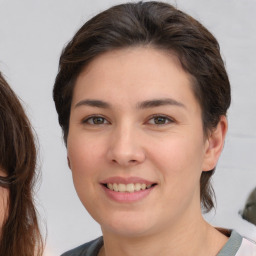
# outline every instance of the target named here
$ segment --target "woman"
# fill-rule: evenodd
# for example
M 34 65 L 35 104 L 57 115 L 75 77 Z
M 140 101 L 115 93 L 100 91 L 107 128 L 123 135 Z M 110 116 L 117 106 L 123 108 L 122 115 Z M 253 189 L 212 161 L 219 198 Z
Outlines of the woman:
M 40 234 L 36 211 L 33 200 L 33 189 L 36 176 L 36 149 L 30 124 L 20 103 L 17 97 L 0 73 L 0 164 L 0 253 L 1 256 L 37 256 L 42 255 L 42 239 Z
M 213 192 L 210 181 L 222 149 L 227 129 L 226 114 L 230 104 L 230 83 L 220 53 L 218 43 L 211 33 L 190 16 L 165 3 L 157 2 L 140 2 L 115 6 L 96 16 L 83 25 L 63 51 L 53 93 L 56 107 L 67 147 L 68 162 L 72 172 L 74 184 L 80 200 L 91 215 L 101 226 L 103 237 L 97 239 L 72 250 L 62 255 L 107 255 L 162 255 L 254 255 L 256 248 L 254 244 L 243 238 L 234 231 L 214 228 L 203 219 L 201 211 L 210 211 L 213 207 Z

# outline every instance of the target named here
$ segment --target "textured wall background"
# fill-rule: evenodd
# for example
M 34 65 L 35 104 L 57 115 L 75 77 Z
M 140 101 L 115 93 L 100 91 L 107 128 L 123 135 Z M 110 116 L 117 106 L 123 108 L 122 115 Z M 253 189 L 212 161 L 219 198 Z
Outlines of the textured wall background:
M 88 19 L 107 7 L 122 2 L 115 0 L 75 0 L 41 0 L 0 0 L 0 69 L 5 75 L 8 81 L 24 102 L 25 107 L 37 133 L 40 145 L 40 168 L 42 172 L 42 181 L 38 195 L 38 206 L 43 221 L 48 223 L 47 255 L 58 255 L 62 252 L 99 235 L 100 229 L 83 208 L 77 197 L 73 187 L 71 173 L 66 164 L 66 154 L 52 99 L 52 86 L 57 72 L 58 60 L 61 50 L 77 29 Z M 232 85 L 232 104 L 229 114 L 229 130 L 224 151 L 218 165 L 217 171 L 214 177 L 214 182 L 217 198 L 217 210 L 205 217 L 214 225 L 234 228 L 252 238 L 256 239 L 256 227 L 241 219 L 238 212 L 242 208 L 249 193 L 256 185 L 256 60 L 256 0 L 232 0 L 228 1 L 216 0 L 168 0 L 201 21 L 218 38 Z

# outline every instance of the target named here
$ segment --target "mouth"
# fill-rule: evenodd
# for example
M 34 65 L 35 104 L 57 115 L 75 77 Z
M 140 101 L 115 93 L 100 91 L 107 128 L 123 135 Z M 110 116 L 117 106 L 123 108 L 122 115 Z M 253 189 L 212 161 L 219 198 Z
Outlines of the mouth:
M 115 192 L 126 193 L 132 193 L 147 190 L 157 185 L 157 183 L 148 184 L 144 183 L 131 183 L 127 184 L 119 183 L 103 183 L 102 185 L 106 188 L 110 190 Z

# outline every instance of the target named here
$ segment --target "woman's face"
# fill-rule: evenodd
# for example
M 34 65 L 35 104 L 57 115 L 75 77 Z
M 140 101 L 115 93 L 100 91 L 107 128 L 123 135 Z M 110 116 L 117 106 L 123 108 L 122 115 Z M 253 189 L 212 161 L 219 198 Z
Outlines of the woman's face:
M 5 187 L 0 186 L 0 235 L 1 233 L 1 229 L 5 219 L 7 211 L 7 207 L 8 193 L 8 189 L 4 188 Z M 6 174 L 1 168 L 0 166 L 0 176 L 4 177 L 5 175 L 6 177 Z
M 67 145 L 68 157 L 75 187 L 80 199 L 93 218 L 101 225 L 103 232 L 110 232 L 120 235 L 132 236 L 146 234 L 151 234 L 172 228 L 200 215 L 200 188 L 199 181 L 202 170 L 208 170 L 216 163 L 215 159 L 208 159 L 209 140 L 204 138 L 201 116 L 201 109 L 192 91 L 190 77 L 181 67 L 177 58 L 163 51 L 147 47 L 136 47 L 108 52 L 94 59 L 89 65 L 79 76 L 75 85 L 71 108 L 70 123 Z

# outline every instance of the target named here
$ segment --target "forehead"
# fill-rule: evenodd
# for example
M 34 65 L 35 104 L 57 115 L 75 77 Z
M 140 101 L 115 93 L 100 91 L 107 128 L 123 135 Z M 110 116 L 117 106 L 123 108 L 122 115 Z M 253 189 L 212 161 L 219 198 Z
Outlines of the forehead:
M 92 97 L 102 96 L 106 97 L 110 100 L 111 93 L 119 98 L 124 97 L 123 100 L 132 95 L 137 97 L 141 100 L 154 97 L 156 95 L 163 98 L 167 96 L 173 97 L 174 96 L 181 100 L 185 94 L 193 94 L 192 83 L 193 80 L 190 74 L 184 71 L 178 58 L 174 54 L 161 50 L 149 47 L 133 47 L 111 51 L 103 54 L 95 58 L 79 75 L 76 81 L 73 97 L 75 101 L 85 96 Z

